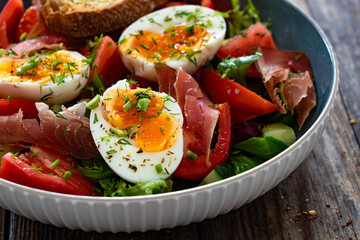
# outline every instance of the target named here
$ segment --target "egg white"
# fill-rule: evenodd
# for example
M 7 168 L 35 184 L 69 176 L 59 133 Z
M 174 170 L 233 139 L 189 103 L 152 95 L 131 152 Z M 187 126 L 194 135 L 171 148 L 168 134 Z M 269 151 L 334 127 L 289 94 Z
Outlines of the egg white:
M 85 86 L 88 80 L 89 72 L 89 66 L 85 64 L 83 68 L 79 68 L 79 72 L 73 74 L 73 77 L 68 73 L 64 79 L 64 82 L 58 85 L 51 80 L 44 84 L 40 84 L 36 82 L 26 81 L 27 82 L 13 81 L 11 80 L 15 77 L 0 78 L 0 98 L 6 98 L 10 96 L 14 99 L 26 100 L 36 102 L 40 101 L 44 101 L 49 104 L 54 104 L 56 103 L 61 104 L 72 100 L 80 94 L 80 92 Z M 77 52 L 74 51 L 60 50 L 68 52 L 71 56 L 71 61 L 80 61 L 83 59 L 87 59 L 84 56 Z M 11 61 L 16 61 L 16 59 L 8 57 L 0 58 L 0 65 L 6 62 Z
M 110 129 L 115 129 L 109 123 L 103 108 L 103 97 L 101 97 L 99 106 L 92 110 L 90 116 L 90 127 L 94 141 L 99 151 L 103 158 L 110 167 L 117 175 L 126 180 L 133 183 L 144 182 L 159 179 L 166 179 L 176 170 L 182 158 L 183 152 L 183 135 L 181 127 L 176 141 L 169 149 L 157 152 L 140 152 L 134 140 L 126 137 L 119 138 L 113 134 Z M 179 105 L 174 101 L 166 101 L 164 104 L 166 108 L 170 110 L 170 112 L 164 109 L 164 112 L 172 113 L 175 119 L 182 128 L 183 123 L 183 119 Z M 130 89 L 130 87 L 126 80 L 122 80 L 104 92 L 103 96 L 106 96 L 111 89 Z M 155 165 L 161 163 L 164 170 L 163 172 L 157 173 Z M 126 145 L 117 143 L 121 138 L 127 141 L 132 145 Z M 161 95 L 165 97 L 167 95 L 161 92 Z
M 130 36 L 130 34 L 135 34 L 139 32 L 139 30 L 150 31 L 156 33 L 163 33 L 165 29 L 173 25 L 175 26 L 185 24 L 189 25 L 194 24 L 194 20 L 186 21 L 187 16 L 186 15 L 175 17 L 175 14 L 182 11 L 191 12 L 199 11 L 197 14 L 198 17 L 197 24 L 210 25 L 207 23 L 211 22 L 210 26 L 205 27 L 206 31 L 211 35 L 208 41 L 202 48 L 202 52 L 195 55 L 197 66 L 185 58 L 168 60 L 165 64 L 174 69 L 181 67 L 188 73 L 191 74 L 195 72 L 200 66 L 202 66 L 212 59 L 221 45 L 224 39 L 226 30 L 226 24 L 224 18 L 210 8 L 193 5 L 184 5 L 165 8 L 151 13 L 137 20 L 125 29 L 120 38 L 120 42 Z M 156 82 L 157 73 L 153 62 L 149 62 L 144 58 L 139 56 L 135 58 L 121 51 L 121 56 L 124 63 L 128 70 L 145 79 Z M 167 17 L 171 17 L 173 21 L 163 21 Z

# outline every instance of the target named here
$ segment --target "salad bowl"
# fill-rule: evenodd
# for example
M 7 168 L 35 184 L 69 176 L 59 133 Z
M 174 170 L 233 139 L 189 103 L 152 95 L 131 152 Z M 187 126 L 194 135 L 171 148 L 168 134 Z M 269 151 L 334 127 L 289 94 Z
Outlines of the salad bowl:
M 271 19 L 274 39 L 280 49 L 298 50 L 306 53 L 312 65 L 317 95 L 317 105 L 302 128 L 296 132 L 297 141 L 284 151 L 266 162 L 244 173 L 216 182 L 206 185 L 174 192 L 148 196 L 118 197 L 92 197 L 68 195 L 38 190 L 0 179 L 0 207 L 4 208 L 31 219 L 61 227 L 66 227 L 70 229 L 81 229 L 85 231 L 110 232 L 128 232 L 154 230 L 165 228 L 170 228 L 204 220 L 236 209 L 260 196 L 275 186 L 295 170 L 306 157 L 320 137 L 329 119 L 336 95 L 338 86 L 338 71 L 335 55 L 329 42 L 322 31 L 313 20 L 291 3 L 285 0 L 253 0 L 254 4 L 260 12 L 262 19 Z

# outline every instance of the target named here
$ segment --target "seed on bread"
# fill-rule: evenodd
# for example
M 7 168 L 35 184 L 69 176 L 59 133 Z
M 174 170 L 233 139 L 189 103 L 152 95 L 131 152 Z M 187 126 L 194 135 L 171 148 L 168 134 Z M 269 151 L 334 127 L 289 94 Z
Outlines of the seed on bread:
M 119 29 L 124 27 L 168 1 L 169 0 L 41 0 L 41 11 L 47 26 L 53 32 L 72 37 L 87 37 L 97 35 Z

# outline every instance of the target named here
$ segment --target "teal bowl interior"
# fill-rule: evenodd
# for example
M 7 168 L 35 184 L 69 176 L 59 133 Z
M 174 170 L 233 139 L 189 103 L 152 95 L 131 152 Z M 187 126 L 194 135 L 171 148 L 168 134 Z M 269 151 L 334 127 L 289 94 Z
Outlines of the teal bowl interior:
M 303 127 L 299 130 L 295 127 L 297 137 L 301 137 L 315 122 L 323 111 L 326 105 L 330 99 L 330 95 L 336 86 L 336 66 L 334 54 L 330 45 L 326 37 L 320 29 L 312 19 L 303 13 L 291 3 L 285 0 L 252 0 L 255 6 L 259 11 L 263 21 L 270 19 L 272 24 L 271 29 L 275 42 L 279 49 L 288 50 L 296 50 L 304 52 L 309 57 L 313 73 L 317 99 L 317 106 L 311 112 Z

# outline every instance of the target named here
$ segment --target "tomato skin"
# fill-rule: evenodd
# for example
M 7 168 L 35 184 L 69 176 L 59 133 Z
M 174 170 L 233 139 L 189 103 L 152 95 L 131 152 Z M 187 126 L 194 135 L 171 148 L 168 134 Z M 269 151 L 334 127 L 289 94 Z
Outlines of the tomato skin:
M 96 66 L 95 69 L 91 69 L 92 73 L 89 79 L 88 83 L 91 83 L 95 74 L 102 76 L 105 87 L 110 87 L 111 85 L 119 80 L 126 78 L 128 71 L 122 61 L 121 58 L 120 52 L 116 43 L 108 36 L 104 36 L 99 46 L 96 50 L 96 56 L 94 62 Z M 89 56 L 90 54 L 94 54 L 94 52 L 89 52 L 87 46 L 80 52 L 85 56 Z
M 10 43 L 16 42 L 16 30 L 18 25 L 21 18 L 24 13 L 24 6 L 22 0 L 9 0 L 0 14 L 0 47 L 2 48 L 6 48 L 8 47 Z
M 270 102 L 248 89 L 233 81 L 228 78 L 222 79 L 217 73 L 217 72 L 204 69 L 203 84 L 204 90 L 214 103 L 219 103 L 228 102 L 231 108 L 231 115 L 232 123 L 238 123 L 246 121 L 265 114 L 270 113 L 277 110 L 277 107 Z
M 218 140 L 214 149 L 211 150 L 208 159 L 208 163 L 206 158 L 206 154 L 197 157 L 196 160 L 192 160 L 184 156 L 178 167 L 174 173 L 174 176 L 186 179 L 192 180 L 196 180 L 204 178 L 208 174 L 218 165 L 226 161 L 228 157 L 228 153 L 230 148 L 231 132 L 231 128 L 230 107 L 227 103 L 217 105 L 220 112 L 219 119 L 219 131 Z
M 21 109 L 23 113 L 23 118 L 26 119 L 37 119 L 39 120 L 38 114 L 38 110 L 37 110 L 34 102 L 31 102 L 22 100 L 4 99 L 0 99 L 0 116 L 8 116 L 13 114 L 18 113 L 19 109 Z
M 216 54 L 219 58 L 225 58 L 229 56 L 234 57 L 240 57 L 245 55 L 247 56 L 253 54 L 256 47 L 264 47 L 273 49 L 277 49 L 270 32 L 262 23 L 258 22 L 249 27 L 247 31 L 242 35 L 237 35 L 230 39 L 226 45 L 221 47 Z
M 68 194 L 93 196 L 97 194 L 92 190 L 96 186 L 78 172 L 77 168 L 72 167 L 72 165 L 65 156 L 52 150 L 38 147 L 34 147 L 29 154 L 18 157 L 15 156 L 10 153 L 5 154 L 2 159 L 0 170 L 0 177 L 7 180 L 30 187 L 48 191 Z M 53 159 L 59 159 L 61 163 L 53 169 L 50 169 L 50 164 L 56 160 Z M 72 171 L 72 175 L 67 179 L 64 178 L 62 173 L 70 170 Z M 42 169 L 38 171 L 35 169 Z M 51 156 L 50 160 L 48 156 Z
M 16 34 L 17 36 L 17 40 L 20 40 L 21 35 L 24 33 L 25 33 L 29 34 L 36 24 L 38 23 L 37 8 L 36 6 L 30 6 L 25 12 L 22 17 L 18 25 Z
M 212 1 L 213 0 L 202 0 L 201 2 L 201 6 L 210 8 L 211 9 L 215 10 L 215 7 Z

